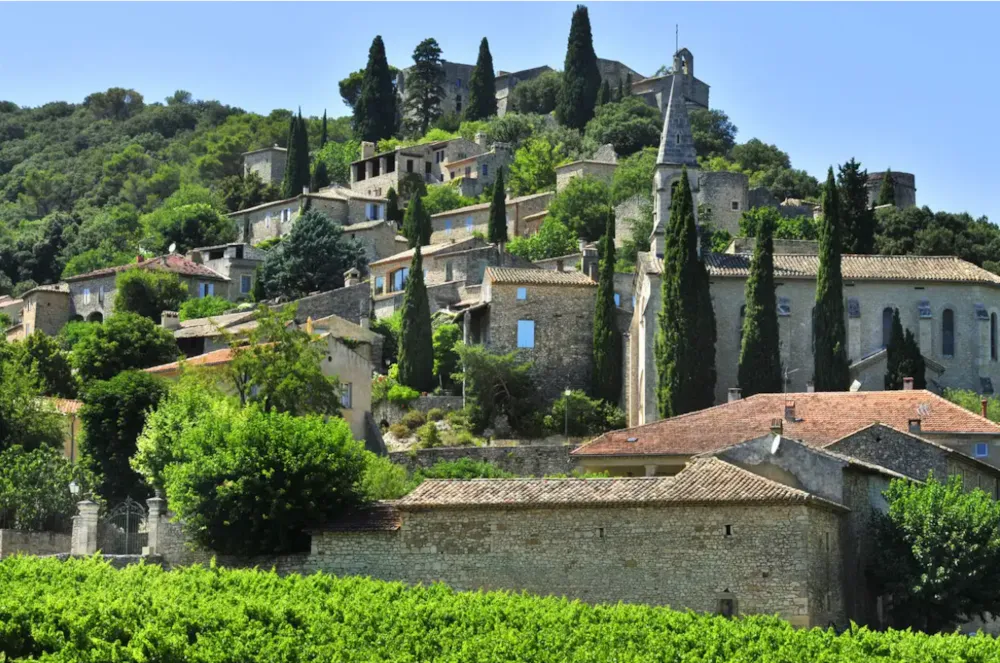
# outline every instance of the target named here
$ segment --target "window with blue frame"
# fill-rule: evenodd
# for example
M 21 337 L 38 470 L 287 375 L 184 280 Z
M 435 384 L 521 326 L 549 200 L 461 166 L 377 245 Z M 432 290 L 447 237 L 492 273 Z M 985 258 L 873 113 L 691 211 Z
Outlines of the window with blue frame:
M 452 221 L 450 220 L 446 220 L 444 225 L 445 233 L 450 234 L 452 230 Z
M 535 343 L 534 337 L 535 329 L 535 322 L 532 320 L 519 320 L 517 324 L 517 348 L 535 348 Z
M 409 268 L 403 268 L 393 273 L 393 291 L 399 291 L 403 290 L 409 273 Z
M 614 302 L 616 307 L 620 307 L 620 294 L 618 293 L 614 293 Z
M 989 448 L 987 443 L 977 443 L 975 447 L 975 457 L 979 458 L 983 458 L 988 457 Z
M 526 300 L 526 288 L 524 287 L 518 287 L 516 296 L 517 300 Z
M 466 229 L 468 232 L 472 232 L 473 228 L 473 219 L 471 215 L 467 216 L 465 221 L 466 225 Z
M 488 176 L 488 164 L 483 164 L 482 167 L 482 177 L 484 178 Z
M 376 291 L 378 293 L 382 293 L 384 286 L 385 280 L 383 276 L 378 276 L 375 281 Z

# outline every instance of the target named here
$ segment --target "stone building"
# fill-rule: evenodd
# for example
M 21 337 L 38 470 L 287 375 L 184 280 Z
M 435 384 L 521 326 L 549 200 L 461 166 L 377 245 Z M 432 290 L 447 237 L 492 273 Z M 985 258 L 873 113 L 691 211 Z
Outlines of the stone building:
M 566 389 L 590 390 L 591 383 L 593 342 L 593 324 L 597 283 L 583 273 L 504 267 L 488 267 L 483 278 L 480 301 L 463 312 L 463 340 L 467 343 L 482 344 L 502 354 L 518 350 L 524 358 L 533 361 L 532 373 L 542 399 L 547 402 L 555 399 Z
M 446 115 L 454 113 L 460 115 L 468 103 L 470 90 L 469 83 L 475 65 L 465 64 L 441 60 L 444 76 L 442 84 L 444 93 L 440 105 L 441 112 Z M 412 70 L 411 66 L 397 73 L 396 89 L 400 99 L 406 100 L 406 79 Z
M 581 160 L 561 165 L 556 168 L 556 187 L 558 192 L 566 187 L 570 180 L 576 177 L 590 177 L 603 182 L 610 187 L 618 163 L 613 162 L 592 160 Z
M 509 109 L 510 99 L 510 95 L 517 84 L 536 78 L 544 73 L 554 71 L 551 67 L 544 65 L 543 66 L 527 69 L 515 72 L 498 71 L 495 80 L 495 88 L 496 92 L 498 116 L 503 116 Z
M 474 237 L 477 232 L 485 237 L 488 232 L 490 202 L 445 211 L 431 216 L 432 233 L 431 245 L 455 241 L 461 241 Z M 537 224 L 529 221 L 539 214 L 543 216 L 554 195 L 551 191 L 506 199 L 506 213 L 508 237 L 524 236 L 532 234 L 537 231 Z
M 188 252 L 187 257 L 191 262 L 202 265 L 222 275 L 231 281 L 230 296 L 237 298 L 247 298 L 252 292 L 257 269 L 264 263 L 266 252 L 244 243 L 231 243 L 229 244 L 195 248 Z
M 502 143 L 494 143 L 491 148 L 487 143 L 486 133 L 478 133 L 475 141 L 486 151 L 453 161 L 445 162 L 441 166 L 442 183 L 457 185 L 461 195 L 469 197 L 478 197 L 494 185 L 499 168 L 506 168 L 513 160 L 513 151 L 509 145 Z
M 287 161 L 287 149 L 274 144 L 274 146 L 243 153 L 243 172 L 244 176 L 255 172 L 265 184 L 280 184 L 283 179 Z
M 916 205 L 915 188 L 915 175 L 908 173 L 892 171 L 891 175 L 894 183 L 894 197 L 896 207 L 902 209 Z M 869 205 L 873 205 L 877 199 L 885 176 L 887 171 L 869 173 L 867 182 L 868 200 Z
M 486 153 L 488 149 L 483 145 L 460 137 L 439 142 L 397 147 L 391 151 L 375 153 L 375 143 L 365 142 L 361 143 L 362 158 L 351 163 L 351 190 L 357 194 L 370 197 L 383 198 L 391 187 L 400 194 L 402 181 L 408 176 L 420 178 L 427 184 L 437 184 L 444 181 L 444 164 L 459 162 L 469 157 Z
M 694 77 L 694 57 L 688 49 L 684 48 L 674 53 L 672 70 L 668 73 L 639 80 L 633 77 L 632 94 L 641 98 L 664 113 L 668 105 L 670 95 L 676 80 L 679 84 L 679 92 L 689 110 L 700 108 L 709 109 L 709 85 Z
M 6 330 L 6 337 L 8 341 L 22 340 L 36 331 L 52 336 L 56 335 L 69 320 L 72 314 L 69 293 L 69 287 L 65 282 L 56 284 L 39 286 L 23 293 L 21 298 L 22 302 L 19 322 Z

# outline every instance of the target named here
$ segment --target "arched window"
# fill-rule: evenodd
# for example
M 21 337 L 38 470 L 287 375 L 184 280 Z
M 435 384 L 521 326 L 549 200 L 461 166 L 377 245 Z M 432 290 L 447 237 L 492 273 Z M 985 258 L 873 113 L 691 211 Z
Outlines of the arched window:
M 887 348 L 890 343 L 892 335 L 892 328 L 893 310 L 890 306 L 883 309 L 882 316 L 882 347 Z
M 954 310 L 950 309 L 944 309 L 942 317 L 942 355 L 949 357 L 955 356 L 955 350 Z
M 993 312 L 990 316 L 990 339 L 991 361 L 997 361 L 998 357 L 997 336 L 997 314 Z

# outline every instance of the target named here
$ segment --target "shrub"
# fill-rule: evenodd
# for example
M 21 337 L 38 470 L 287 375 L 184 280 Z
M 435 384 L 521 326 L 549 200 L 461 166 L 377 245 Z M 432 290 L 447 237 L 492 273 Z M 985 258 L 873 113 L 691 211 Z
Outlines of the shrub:
M 411 429 L 406 425 L 402 423 L 395 423 L 389 426 L 389 431 L 398 439 L 404 439 L 410 437 L 411 433 Z
M 63 326 L 56 337 L 56 339 L 62 349 L 66 351 L 72 351 L 77 344 L 82 340 L 94 336 L 100 326 L 100 323 L 77 321 L 72 321 Z
M 110 317 L 94 331 L 93 335 L 84 337 L 74 346 L 71 361 L 84 382 L 91 380 L 108 380 L 124 370 L 145 368 L 170 362 L 176 359 L 178 351 L 173 334 L 148 318 L 133 313 L 119 312 Z
M 35 379 L 30 373 L 25 371 L 14 361 L 0 361 L 0 452 L 12 446 L 19 446 L 29 451 L 39 447 L 62 447 L 64 435 L 61 417 L 42 398 Z
M 9 529 L 30 530 L 64 530 L 68 528 L 80 497 L 71 493 L 69 487 L 71 481 L 76 481 L 86 496 L 94 486 L 94 477 L 80 464 L 73 464 L 63 456 L 61 450 L 51 447 L 42 447 L 29 451 L 19 446 L 13 446 L 0 453 L 0 527 Z
M 404 467 L 394 463 L 386 456 L 382 456 L 365 451 L 365 466 L 360 485 L 360 490 L 365 499 L 369 501 L 391 499 L 397 499 L 405 495 L 414 487 L 412 481 Z
M 497 354 L 482 346 L 460 343 L 455 347 L 460 356 L 463 373 L 456 376 L 457 380 L 465 379 L 466 400 L 470 405 L 466 411 L 474 431 L 480 431 L 493 423 L 498 416 L 504 415 L 515 430 L 524 431 L 531 427 L 535 412 L 535 387 L 529 375 L 531 361 L 521 361 L 517 352 Z
M 233 308 L 234 304 L 228 300 L 222 297 L 213 295 L 209 296 L 189 299 L 185 301 L 180 305 L 179 314 L 179 320 L 182 321 L 220 315 Z
M 404 415 L 401 420 L 401 423 L 411 430 L 415 429 L 425 424 L 426 420 L 426 415 L 422 412 L 418 410 L 411 410 Z
M 417 429 L 417 437 L 421 448 L 428 449 L 443 446 L 442 440 L 435 422 L 428 422 Z
M 574 436 L 583 436 L 623 428 L 625 424 L 625 414 L 620 408 L 597 399 L 589 398 L 583 391 L 575 390 L 568 396 L 562 396 L 554 402 L 549 415 L 545 417 L 545 427 L 555 433 L 562 433 L 568 427 L 568 434 Z
M 433 408 L 428 411 L 426 416 L 428 420 L 433 422 L 440 421 L 444 418 L 445 412 L 442 408 Z
M 399 385 L 396 380 L 386 375 L 376 374 L 372 379 L 371 387 L 372 391 L 372 405 L 374 406 L 387 400 L 389 392 L 394 386 Z
M 394 384 L 389 389 L 387 395 L 389 402 L 399 405 L 405 406 L 420 396 L 419 392 L 407 386 L 399 384 Z
M 132 268 L 123 272 L 116 278 L 115 287 L 114 308 L 115 312 L 129 312 L 141 315 L 159 324 L 162 311 L 167 310 L 176 311 L 188 296 L 188 289 L 174 273 L 151 269 L 138 269 Z
M 488 478 L 513 478 L 515 475 L 487 461 L 476 461 L 469 458 L 462 458 L 455 461 L 439 461 L 429 468 L 423 468 L 416 471 L 413 476 L 420 481 L 427 479 L 465 479 Z
M 452 432 L 448 440 L 448 446 L 480 446 L 482 442 L 481 438 L 478 438 L 468 430 L 457 430 L 459 431 Z

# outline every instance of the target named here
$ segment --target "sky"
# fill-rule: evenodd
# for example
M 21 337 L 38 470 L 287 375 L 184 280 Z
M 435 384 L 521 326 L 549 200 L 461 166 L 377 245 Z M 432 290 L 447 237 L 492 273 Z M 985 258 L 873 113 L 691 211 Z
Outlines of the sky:
M 739 129 L 738 142 L 756 137 L 788 152 L 793 165 L 823 180 L 828 167 L 856 158 L 871 171 L 891 169 L 916 174 L 917 202 L 937 210 L 985 215 L 1000 223 L 998 136 L 988 123 L 1000 105 L 995 27 L 1000 23 L 1000 3 L 726 3 L 722 2 L 644 3 L 593 2 L 588 5 L 597 56 L 618 60 L 646 76 L 671 61 L 678 25 L 680 46 L 693 52 L 695 76 L 710 85 L 710 106 L 725 111 Z M 0 3 L 0 99 L 31 107 L 57 100 L 80 102 L 88 94 L 115 86 L 135 88 L 149 101 L 161 101 L 177 89 L 260 113 L 301 106 L 304 114 L 347 114 L 336 83 L 351 71 L 364 67 L 372 37 L 382 34 L 390 64 L 407 67 L 414 46 L 425 37 L 437 38 L 446 60 L 475 64 L 480 38 L 487 36 L 496 69 L 512 71 L 546 64 L 561 70 L 574 2 L 340 3 Z

